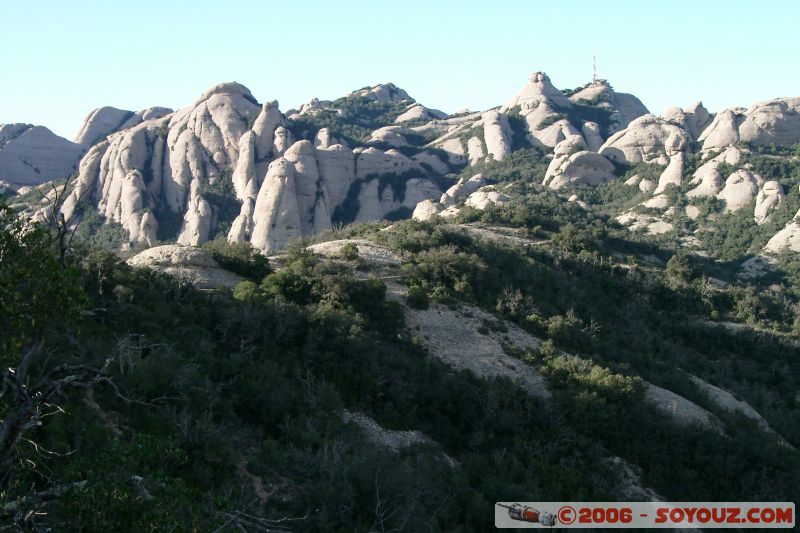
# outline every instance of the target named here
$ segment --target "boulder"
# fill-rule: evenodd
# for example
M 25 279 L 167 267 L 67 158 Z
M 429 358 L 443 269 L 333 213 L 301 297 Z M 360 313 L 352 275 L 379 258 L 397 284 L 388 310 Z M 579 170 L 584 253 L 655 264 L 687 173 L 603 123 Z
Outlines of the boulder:
M 771 211 L 778 207 L 785 199 L 783 188 L 779 182 L 775 181 L 766 181 L 759 191 L 756 200 L 756 204 L 754 212 L 754 218 L 756 223 L 760 225 L 768 221 Z
M 413 219 L 422 221 L 427 220 L 437 215 L 442 209 L 442 205 L 432 200 L 428 199 L 418 203 L 413 212 L 412 217 Z
M 500 161 L 506 157 L 511 151 L 512 142 L 511 144 L 512 133 L 506 115 L 495 111 L 489 111 L 483 115 L 484 138 L 488 153 L 495 161 Z
M 126 262 L 131 266 L 139 268 L 147 268 L 170 275 L 193 285 L 199 289 L 233 288 L 242 278 L 221 268 L 211 257 L 208 253 L 200 248 L 177 245 L 164 245 L 150 248 L 133 256 Z
M 479 210 L 484 210 L 489 206 L 495 204 L 501 204 L 510 201 L 510 197 L 505 194 L 493 190 L 489 187 L 484 187 L 470 194 L 464 204 Z
M 684 150 L 688 143 L 688 134 L 680 127 L 670 123 L 663 119 L 652 115 L 645 115 L 632 121 L 625 129 L 614 134 L 604 143 L 598 152 L 613 160 L 630 163 L 651 162 L 658 160 L 659 156 L 668 157 L 668 152 L 673 154 Z
M 722 191 L 718 193 L 717 198 L 724 200 L 726 205 L 725 212 L 732 212 L 737 210 L 750 204 L 757 195 L 764 181 L 762 177 L 747 170 L 741 169 L 730 175 L 725 182 L 725 186 Z
M 486 180 L 483 174 L 479 173 L 467 179 L 462 178 L 454 185 L 441 195 L 439 202 L 445 207 L 453 205 L 465 199 L 480 188 L 486 185 Z

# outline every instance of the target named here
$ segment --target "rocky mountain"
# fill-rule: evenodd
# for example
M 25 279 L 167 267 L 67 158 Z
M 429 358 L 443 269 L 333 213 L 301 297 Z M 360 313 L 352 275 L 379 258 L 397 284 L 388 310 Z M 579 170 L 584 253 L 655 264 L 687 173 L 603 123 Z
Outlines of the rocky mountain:
M 652 115 L 639 100 L 602 81 L 561 91 L 541 72 L 503 106 L 449 114 L 422 105 L 393 83 L 366 87 L 334 100 L 317 99 L 283 112 L 277 102 L 260 102 L 240 83 L 216 84 L 185 109 L 129 111 L 101 107 L 88 116 L 73 144 L 83 154 L 59 208 L 76 231 L 69 239 L 30 223 L 51 209 L 59 191 L 48 183 L 5 194 L 0 205 L 0 316 L 3 386 L 26 402 L 0 401 L 0 439 L 0 460 L 11 474 L 0 478 L 0 524 L 24 530 L 162 530 L 186 524 L 197 530 L 362 531 L 484 531 L 490 529 L 499 486 L 524 499 L 577 498 L 600 501 L 787 501 L 800 490 L 800 218 L 800 152 L 794 100 L 783 98 L 714 114 L 698 103 Z
M 36 126 L 28 124 L 0 124 L 0 181 L 13 187 L 37 185 L 66 177 L 73 172 L 83 150 L 79 144 L 73 143 L 55 134 L 44 126 Z
M 515 166 L 515 159 L 534 152 L 542 171 L 541 184 L 591 208 L 590 193 L 580 191 L 585 187 L 629 186 L 628 202 L 599 206 L 632 230 L 656 235 L 675 230 L 689 236 L 712 229 L 714 219 L 747 208 L 765 232 L 776 222 L 771 212 L 794 204 L 786 196 L 794 184 L 791 177 L 763 176 L 753 164 L 763 165 L 766 157 L 787 162 L 800 138 L 800 98 L 781 98 L 711 114 L 699 101 L 685 108 L 672 107 L 656 117 L 633 95 L 618 92 L 604 79 L 570 90 L 558 90 L 545 73 L 538 72 L 502 106 L 482 112 L 466 111 L 450 115 L 417 103 L 407 92 L 391 83 L 362 88 L 336 100 L 313 99 L 296 110 L 281 111 L 277 102 L 259 103 L 245 86 L 228 82 L 208 89 L 191 105 L 178 111 L 157 107 L 135 112 L 102 106 L 89 114 L 72 144 L 43 129 L 3 126 L 0 166 L 8 182 L 33 185 L 67 175 L 82 151 L 72 190 L 62 209 L 67 218 L 89 206 L 127 234 L 129 243 L 140 247 L 166 241 L 194 245 L 222 236 L 232 243 L 249 243 L 267 254 L 279 251 L 292 239 L 311 236 L 343 224 L 389 219 L 458 214 L 461 204 L 480 210 L 509 198 L 495 186 L 498 178 L 491 165 Z M 779 215 L 786 227 L 758 245 L 771 254 L 800 247 L 791 218 Z

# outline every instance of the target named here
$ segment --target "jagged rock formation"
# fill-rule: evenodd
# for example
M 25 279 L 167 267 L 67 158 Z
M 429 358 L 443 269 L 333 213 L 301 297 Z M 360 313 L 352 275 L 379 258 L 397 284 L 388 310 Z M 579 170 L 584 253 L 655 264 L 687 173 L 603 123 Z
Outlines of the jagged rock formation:
M 82 147 L 55 134 L 45 127 L 19 123 L 17 124 L 0 124 L 0 180 L 9 184 L 19 186 L 38 185 L 52 180 L 66 178 L 72 174 L 83 151 Z
M 587 85 L 579 91 L 569 96 L 570 101 L 577 104 L 595 105 L 610 112 L 610 122 L 608 134 L 610 135 L 627 127 L 630 122 L 641 116 L 648 114 L 648 110 L 638 98 L 631 94 L 615 92 L 605 80 L 598 80 L 594 83 Z
M 681 127 L 684 130 L 690 134 L 693 139 L 697 140 L 702 132 L 712 122 L 712 117 L 708 111 L 701 102 L 697 102 L 689 106 L 686 110 L 676 107 L 670 107 L 662 113 L 662 118 L 667 121 Z
M 110 106 L 106 106 L 94 110 L 87 116 L 75 138 L 74 142 L 86 148 L 104 139 L 109 135 L 115 132 L 130 128 L 145 121 L 160 118 L 173 112 L 170 108 L 154 107 L 137 112 L 118 109 Z
M 547 169 L 543 184 L 553 189 L 558 189 L 567 185 L 595 185 L 615 179 L 613 164 L 602 155 L 588 151 L 584 139 L 579 135 L 573 135 L 556 145 L 554 152 L 554 156 Z
M 269 254 L 281 248 L 292 238 L 306 236 L 331 228 L 338 208 L 352 211 L 341 216 L 346 221 L 376 220 L 403 209 L 409 214 L 417 203 L 427 198 L 438 198 L 440 192 L 419 163 L 393 150 L 383 151 L 376 148 L 349 150 L 325 127 L 314 133 L 313 139 L 296 140 L 276 101 L 260 105 L 247 88 L 235 82 L 209 88 L 192 106 L 164 116 L 153 110 L 129 117 L 127 121 L 141 122 L 113 134 L 91 148 L 82 161 L 74 190 L 62 209 L 69 218 L 81 201 L 96 205 L 105 218 L 121 224 L 134 242 L 151 244 L 162 238 L 174 238 L 180 244 L 197 245 L 213 237 L 214 230 L 231 212 L 219 195 L 233 196 L 240 204 L 239 214 L 229 220 L 228 239 L 233 242 L 251 242 Z M 109 108 L 92 113 L 79 137 L 88 139 L 122 115 Z M 379 101 L 409 100 L 405 92 L 393 86 L 377 86 L 363 95 Z M 386 142 L 390 133 L 401 137 L 398 128 L 384 128 L 381 142 Z M 383 176 L 402 176 L 387 186 Z M 350 190 L 357 183 L 359 190 Z
M 711 123 L 699 137 L 704 150 L 717 150 L 740 143 L 748 143 L 758 145 L 766 145 L 773 144 L 779 147 L 790 147 L 800 142 L 800 98 L 780 98 L 754 104 L 748 109 L 739 108 L 727 109 L 717 114 Z
M 663 161 L 668 157 L 667 151 L 681 151 L 687 144 L 688 140 L 686 132 L 681 128 L 653 115 L 644 115 L 634 120 L 624 129 L 611 136 L 599 150 L 600 154 L 615 160 L 631 163 Z

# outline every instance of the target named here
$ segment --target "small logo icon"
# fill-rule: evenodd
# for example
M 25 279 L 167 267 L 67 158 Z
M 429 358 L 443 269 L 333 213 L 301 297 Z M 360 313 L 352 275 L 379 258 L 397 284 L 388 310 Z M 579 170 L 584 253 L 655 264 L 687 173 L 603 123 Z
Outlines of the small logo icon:
M 553 513 L 547 512 L 542 512 L 537 509 L 527 506 L 523 506 L 519 503 L 515 503 L 509 506 L 498 502 L 497 505 L 508 510 L 509 517 L 514 520 L 532 523 L 537 523 L 547 527 L 554 527 L 557 521 L 556 517 Z

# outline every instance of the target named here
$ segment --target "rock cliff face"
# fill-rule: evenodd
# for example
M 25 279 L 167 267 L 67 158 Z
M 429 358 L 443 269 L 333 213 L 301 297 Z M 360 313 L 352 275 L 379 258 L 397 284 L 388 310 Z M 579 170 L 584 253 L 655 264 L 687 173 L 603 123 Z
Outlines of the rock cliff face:
M 75 139 L 76 143 L 86 148 L 104 139 L 109 135 L 115 132 L 130 128 L 145 121 L 162 117 L 173 112 L 170 108 L 154 107 L 138 112 L 129 111 L 107 106 L 92 111 L 85 119 Z
M 74 188 L 61 209 L 68 218 L 79 212 L 78 206 L 93 206 L 110 223 L 119 224 L 134 242 L 151 245 L 164 240 L 192 246 L 220 236 L 237 243 L 249 242 L 268 254 L 280 250 L 291 239 L 309 236 L 341 224 L 407 217 L 452 216 L 465 206 L 482 209 L 510 198 L 494 186 L 493 168 L 507 167 L 515 149 L 536 147 L 521 158 L 539 157 L 548 164 L 542 184 L 553 189 L 598 185 L 616 180 L 630 168 L 647 163 L 627 174 L 625 183 L 642 191 L 637 201 L 649 214 L 628 206 L 616 217 L 634 230 L 639 226 L 654 234 L 675 228 L 675 213 L 685 213 L 700 226 L 725 213 L 747 208 L 759 226 L 795 207 L 796 195 L 783 193 L 788 183 L 769 171 L 769 158 L 790 159 L 800 138 L 800 98 L 780 98 L 712 114 L 699 101 L 685 108 L 670 107 L 659 116 L 652 115 L 635 96 L 617 92 L 603 79 L 566 92 L 556 88 L 546 74 L 536 71 L 521 90 L 500 107 L 478 112 L 464 111 L 451 115 L 421 105 L 393 83 L 365 87 L 336 100 L 313 99 L 299 109 L 282 113 L 277 102 L 260 103 L 239 83 L 221 83 L 204 92 L 192 105 L 174 112 L 162 107 L 135 112 L 105 107 L 90 112 L 72 144 L 43 128 L 24 125 L 0 125 L 0 187 L 11 191 L 77 172 Z M 485 175 L 472 172 L 442 194 L 436 182 L 471 165 L 480 165 Z M 769 243 L 770 250 L 794 246 L 795 220 Z M 677 202 L 674 186 L 687 197 Z M 701 215 L 700 203 L 714 210 Z
M 711 123 L 699 137 L 704 150 L 718 150 L 741 142 L 759 145 L 774 145 L 780 147 L 790 147 L 800 142 L 800 98 L 780 98 L 754 104 L 748 109 L 739 108 L 727 109 L 716 115 Z
M 439 196 L 440 191 L 427 177 L 427 171 L 417 162 L 396 151 L 371 148 L 352 150 L 338 143 L 329 130 L 319 130 L 312 139 L 296 140 L 276 101 L 260 105 L 247 88 L 237 83 L 225 83 L 210 88 L 192 106 L 163 115 L 160 110 L 132 114 L 105 107 L 90 114 L 78 137 L 83 143 L 112 131 L 90 149 L 81 162 L 74 189 L 62 209 L 69 219 L 81 202 L 93 204 L 107 220 L 121 224 L 133 241 L 151 245 L 159 240 L 174 239 L 182 245 L 198 245 L 224 230 L 231 242 L 250 242 L 267 253 L 276 252 L 293 238 L 311 235 L 331 228 L 338 209 L 347 221 L 378 220 L 405 208 L 409 216 L 417 202 Z M 376 101 L 408 100 L 407 93 L 393 86 L 376 86 L 363 95 Z M 233 199 L 239 203 L 238 215 L 230 210 Z M 399 176 L 388 188 L 386 176 Z M 116 132 L 122 119 L 127 126 Z
M 26 124 L 0 124 L 0 181 L 19 186 L 37 185 L 56 179 L 66 178 L 73 172 L 83 151 L 82 147 L 58 136 L 45 127 Z

